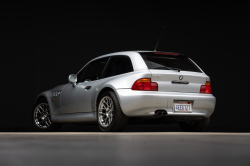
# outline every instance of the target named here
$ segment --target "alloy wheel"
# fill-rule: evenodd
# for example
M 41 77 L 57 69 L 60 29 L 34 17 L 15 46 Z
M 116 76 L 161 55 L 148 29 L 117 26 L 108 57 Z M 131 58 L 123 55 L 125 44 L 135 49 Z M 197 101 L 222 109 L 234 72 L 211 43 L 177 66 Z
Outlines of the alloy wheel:
M 51 126 L 52 124 L 50 113 L 49 106 L 47 103 L 41 103 L 38 105 L 37 106 L 34 111 L 34 122 L 36 126 L 42 129 L 45 129 Z
M 111 123 L 113 119 L 114 111 L 114 107 L 113 102 L 111 98 L 107 96 L 106 96 L 104 97 L 103 97 L 99 104 L 98 111 L 98 120 L 101 126 L 106 127 L 108 127 Z

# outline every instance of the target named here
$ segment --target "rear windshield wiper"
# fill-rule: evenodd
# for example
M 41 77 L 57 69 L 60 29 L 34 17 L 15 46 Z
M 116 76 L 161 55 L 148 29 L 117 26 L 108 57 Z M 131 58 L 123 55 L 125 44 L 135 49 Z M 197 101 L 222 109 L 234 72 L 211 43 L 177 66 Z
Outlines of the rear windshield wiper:
M 174 70 L 178 70 L 179 73 L 180 71 L 180 69 L 179 68 L 169 67 L 161 66 L 163 67 L 156 67 L 151 69 L 167 69 Z

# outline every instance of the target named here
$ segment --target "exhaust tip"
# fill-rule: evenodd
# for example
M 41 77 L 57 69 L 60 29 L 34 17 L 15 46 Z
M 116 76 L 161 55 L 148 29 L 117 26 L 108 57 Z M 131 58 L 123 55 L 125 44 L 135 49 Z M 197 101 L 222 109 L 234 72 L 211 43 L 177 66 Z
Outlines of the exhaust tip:
M 167 115 L 167 111 L 165 110 L 156 110 L 155 112 L 155 116 L 166 116 Z

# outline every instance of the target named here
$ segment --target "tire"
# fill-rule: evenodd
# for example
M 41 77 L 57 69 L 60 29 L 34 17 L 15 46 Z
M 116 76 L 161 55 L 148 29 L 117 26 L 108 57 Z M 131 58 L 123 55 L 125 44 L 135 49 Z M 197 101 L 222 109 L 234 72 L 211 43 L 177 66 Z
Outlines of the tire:
M 53 123 L 51 120 L 50 112 L 48 103 L 46 99 L 41 99 L 39 100 L 38 100 L 33 108 L 31 116 L 33 124 L 35 131 L 44 132 L 50 132 L 57 131 L 62 125 L 63 124 L 57 123 Z
M 98 125 L 101 130 L 105 132 L 113 132 L 120 131 L 124 130 L 128 122 L 128 120 L 129 118 L 122 112 L 118 99 L 116 95 L 113 91 L 107 91 L 101 96 L 97 103 L 97 115 Z M 112 104 L 113 102 L 113 106 L 112 108 Z
M 194 122 L 190 124 L 189 122 L 185 122 L 179 123 L 180 126 L 183 131 L 188 132 L 201 132 L 205 131 L 205 130 L 208 126 L 210 121 L 210 117 L 208 118 L 204 118 L 201 120 L 197 122 Z

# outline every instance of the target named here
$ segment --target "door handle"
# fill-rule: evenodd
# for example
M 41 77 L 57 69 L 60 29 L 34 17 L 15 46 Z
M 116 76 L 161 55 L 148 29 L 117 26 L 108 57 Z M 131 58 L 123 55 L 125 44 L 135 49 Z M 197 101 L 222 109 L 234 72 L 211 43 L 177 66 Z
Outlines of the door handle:
M 85 89 L 89 90 L 90 88 L 91 90 L 91 86 L 86 86 Z
M 189 82 L 187 81 L 183 81 L 173 80 L 172 83 L 175 84 L 189 84 Z

